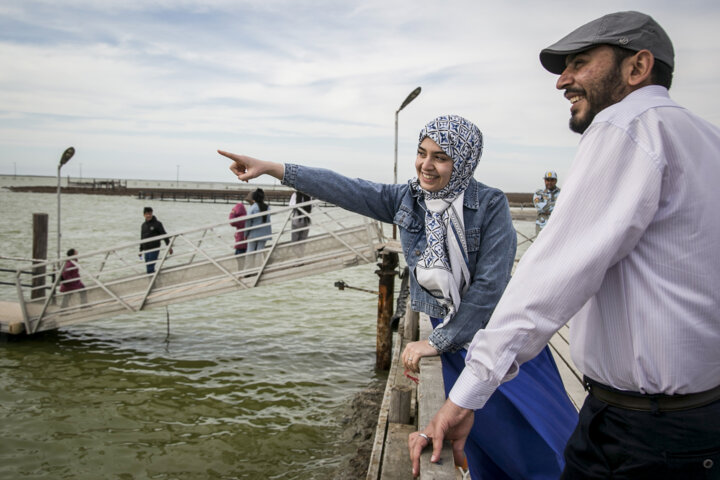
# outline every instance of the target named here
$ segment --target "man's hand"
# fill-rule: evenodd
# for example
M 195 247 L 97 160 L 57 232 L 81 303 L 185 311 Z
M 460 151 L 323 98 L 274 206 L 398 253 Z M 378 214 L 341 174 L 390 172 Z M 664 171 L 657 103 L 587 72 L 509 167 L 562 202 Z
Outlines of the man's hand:
M 420 456 L 423 449 L 432 442 L 433 448 L 431 462 L 435 463 L 439 460 L 444 439 L 452 441 L 453 454 L 454 458 L 460 459 L 464 458 L 464 446 L 474 421 L 474 411 L 460 407 L 448 399 L 423 431 L 410 434 L 408 441 L 409 451 L 412 463 L 413 476 L 417 477 L 419 473 Z
M 224 151 L 218 150 L 219 154 L 231 159 L 235 162 L 230 166 L 230 170 L 236 175 L 239 180 L 246 182 L 251 179 L 256 178 L 264 174 L 270 175 L 282 181 L 284 174 L 284 166 L 280 163 L 264 161 L 243 155 L 239 155 Z

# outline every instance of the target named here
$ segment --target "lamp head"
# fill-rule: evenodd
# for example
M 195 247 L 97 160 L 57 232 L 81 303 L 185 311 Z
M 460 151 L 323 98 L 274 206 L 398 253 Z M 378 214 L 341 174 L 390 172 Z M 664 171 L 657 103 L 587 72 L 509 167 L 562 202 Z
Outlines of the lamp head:
M 68 162 L 73 156 L 75 152 L 75 151 L 74 147 L 69 147 L 64 151 L 60 160 L 60 166 L 62 166 Z
M 398 108 L 398 112 L 402 110 L 419 95 L 421 91 L 421 87 L 418 87 L 410 93 L 401 105 L 399 109 Z

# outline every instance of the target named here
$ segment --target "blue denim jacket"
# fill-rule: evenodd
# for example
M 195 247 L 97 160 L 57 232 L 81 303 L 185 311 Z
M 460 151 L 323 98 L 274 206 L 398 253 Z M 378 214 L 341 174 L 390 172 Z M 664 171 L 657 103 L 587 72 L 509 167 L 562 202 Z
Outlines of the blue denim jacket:
M 442 352 L 459 350 L 469 343 L 477 331 L 485 327 L 510 278 L 517 242 L 506 197 L 502 192 L 472 179 L 464 195 L 464 220 L 468 249 L 471 283 L 454 318 L 444 326 L 433 331 L 429 339 Z M 329 170 L 286 164 L 282 183 L 310 195 L 363 215 L 398 226 L 405 259 L 411 273 L 410 283 L 411 303 L 413 310 L 426 313 L 433 317 L 444 317 L 446 310 L 418 284 L 413 271 L 426 244 L 424 201 L 411 190 L 408 184 L 381 184 L 359 179 L 348 178 Z

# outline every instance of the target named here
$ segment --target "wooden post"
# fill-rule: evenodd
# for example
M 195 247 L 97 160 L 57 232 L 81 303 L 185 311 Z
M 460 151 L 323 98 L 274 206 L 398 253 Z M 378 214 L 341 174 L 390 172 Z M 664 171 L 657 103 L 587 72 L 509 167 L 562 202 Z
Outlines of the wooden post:
M 33 235 L 32 252 L 33 264 L 42 263 L 39 261 L 47 259 L 48 227 L 48 214 L 44 213 L 33 213 Z M 46 266 L 40 267 L 33 267 L 32 272 L 33 277 L 32 284 L 31 298 L 39 298 L 44 296 L 44 289 L 35 287 L 41 287 L 45 285 L 45 280 Z
M 381 261 L 378 265 L 379 269 L 375 271 L 379 276 L 379 284 L 377 328 L 376 351 L 376 369 L 381 370 L 389 370 L 391 364 L 392 342 L 392 337 L 391 320 L 393 312 L 394 294 L 394 280 L 399 260 L 396 252 L 383 251 L 380 253 Z
M 411 412 L 411 398 L 413 391 L 412 387 L 406 386 L 393 386 L 391 390 L 390 407 L 388 413 L 388 422 L 404 424 L 410 424 Z

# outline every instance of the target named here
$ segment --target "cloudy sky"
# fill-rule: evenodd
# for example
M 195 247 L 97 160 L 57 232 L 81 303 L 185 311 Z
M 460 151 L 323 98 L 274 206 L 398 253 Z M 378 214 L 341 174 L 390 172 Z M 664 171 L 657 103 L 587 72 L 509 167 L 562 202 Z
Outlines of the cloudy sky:
M 568 131 L 569 104 L 554 87 L 557 78 L 541 69 L 537 53 L 581 24 L 612 11 L 635 9 L 651 14 L 666 30 L 676 45 L 676 73 L 671 96 L 715 124 L 720 124 L 720 1 L 565 1 L 399 0 L 1 0 L 0 13 L 0 174 L 56 175 L 57 162 L 64 148 L 73 145 L 77 154 L 63 169 L 63 175 L 139 179 L 231 181 L 226 161 L 214 152 L 220 148 L 265 159 L 333 168 L 345 174 L 388 183 L 393 180 L 395 110 L 415 87 L 422 86 L 422 94 L 399 114 L 399 181 L 411 178 L 418 130 L 432 117 L 453 112 L 474 121 L 485 134 L 485 150 L 475 178 L 509 192 L 530 191 L 540 186 L 543 169 L 557 169 L 561 182 L 570 165 L 579 136 Z

